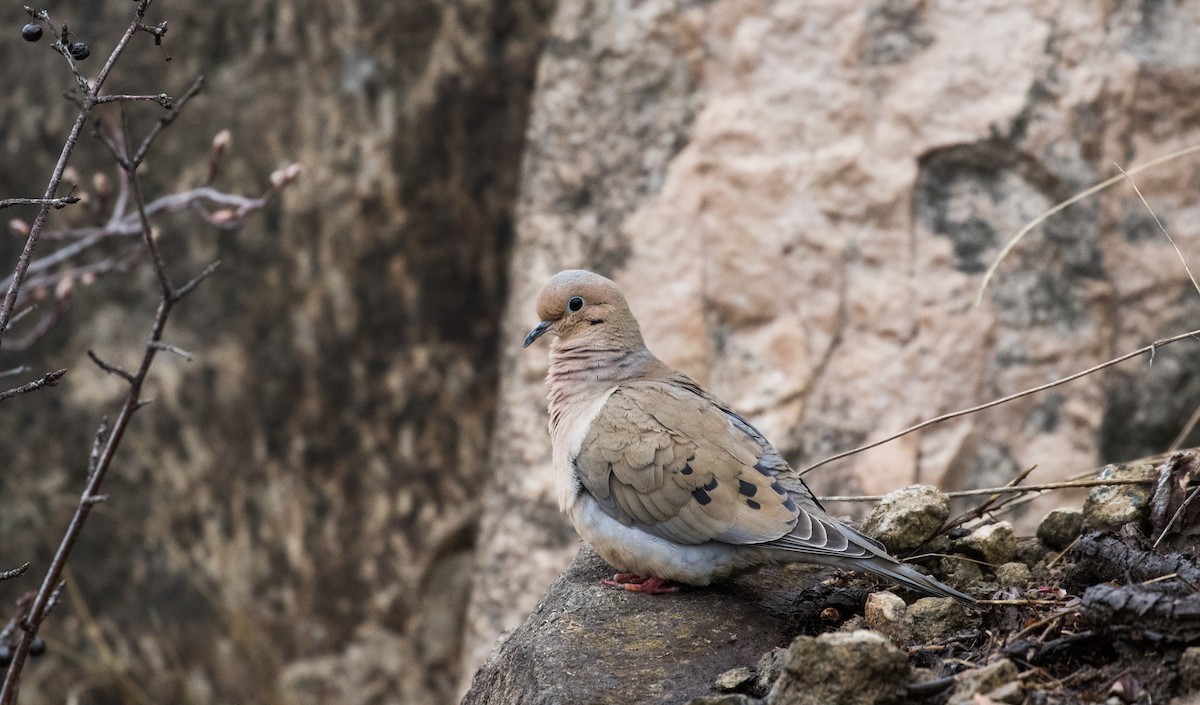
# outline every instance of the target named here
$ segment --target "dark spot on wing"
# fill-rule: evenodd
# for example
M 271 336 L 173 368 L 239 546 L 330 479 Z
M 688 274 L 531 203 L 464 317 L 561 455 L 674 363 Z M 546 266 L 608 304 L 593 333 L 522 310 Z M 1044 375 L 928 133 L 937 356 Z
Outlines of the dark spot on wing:
M 783 504 L 785 508 L 786 508 L 790 511 L 796 511 L 797 507 L 790 496 L 785 499 Z
M 691 493 L 697 502 L 702 506 L 706 505 L 711 502 L 711 498 L 709 494 L 702 489 L 697 489 Z
M 778 481 L 773 481 L 770 486 L 777 493 L 781 495 L 786 495 L 787 493 L 785 489 Z
M 703 486 L 703 489 L 711 492 L 717 488 L 718 484 L 717 478 L 713 477 L 710 482 Z
M 738 480 L 739 486 L 739 493 L 747 497 L 752 497 L 756 494 L 757 486 L 753 484 L 740 479 Z
M 769 477 L 773 477 L 775 473 L 765 464 L 765 458 L 760 458 L 754 467 L 757 471 L 764 475 Z
M 689 475 L 693 473 L 693 469 L 690 465 L 685 463 L 680 473 L 684 475 Z
M 746 502 L 747 506 L 754 510 L 758 510 L 762 507 L 759 503 L 751 499 L 747 499 Z

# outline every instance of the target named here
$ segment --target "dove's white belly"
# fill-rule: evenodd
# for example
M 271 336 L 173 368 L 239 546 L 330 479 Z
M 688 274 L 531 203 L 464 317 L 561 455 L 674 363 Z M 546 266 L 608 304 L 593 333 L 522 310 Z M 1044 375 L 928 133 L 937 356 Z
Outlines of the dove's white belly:
M 626 526 L 603 511 L 589 493 L 583 491 L 568 510 L 568 514 L 577 532 L 611 565 L 621 571 L 695 585 L 704 585 L 744 568 L 771 560 L 755 548 L 712 541 L 696 545 L 679 544 L 647 532 L 634 526 Z

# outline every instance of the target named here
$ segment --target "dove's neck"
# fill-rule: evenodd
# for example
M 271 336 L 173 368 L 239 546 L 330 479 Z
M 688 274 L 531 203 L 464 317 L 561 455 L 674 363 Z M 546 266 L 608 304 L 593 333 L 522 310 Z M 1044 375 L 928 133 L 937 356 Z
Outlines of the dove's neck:
M 590 405 L 596 398 L 603 396 L 620 383 L 645 377 L 664 365 L 643 346 L 631 347 L 610 347 L 594 343 L 557 345 L 552 347 L 547 377 L 548 393 L 552 427 L 565 416 L 569 416 L 573 408 Z

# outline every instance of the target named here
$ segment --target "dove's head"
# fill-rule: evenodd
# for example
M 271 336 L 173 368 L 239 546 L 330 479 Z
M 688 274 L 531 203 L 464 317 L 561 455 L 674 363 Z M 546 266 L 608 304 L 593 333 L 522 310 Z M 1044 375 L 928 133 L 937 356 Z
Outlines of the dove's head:
M 557 274 L 542 288 L 537 301 L 537 314 L 541 320 L 529 333 L 523 342 L 525 348 L 547 333 L 557 336 L 559 347 L 571 344 L 593 344 L 596 348 L 613 349 L 626 349 L 644 346 L 639 327 L 617 285 L 609 279 L 585 270 L 566 270 Z

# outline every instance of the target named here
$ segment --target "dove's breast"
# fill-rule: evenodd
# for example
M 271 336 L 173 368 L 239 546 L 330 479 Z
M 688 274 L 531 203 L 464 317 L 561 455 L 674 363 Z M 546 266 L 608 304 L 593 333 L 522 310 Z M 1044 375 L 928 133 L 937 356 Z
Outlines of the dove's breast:
M 622 571 L 694 585 L 704 585 L 752 565 L 759 565 L 770 558 L 754 547 L 738 546 L 715 541 L 694 545 L 679 544 L 647 532 L 635 526 L 627 526 L 607 514 L 590 494 L 582 492 L 567 512 L 576 530 L 608 563 Z

